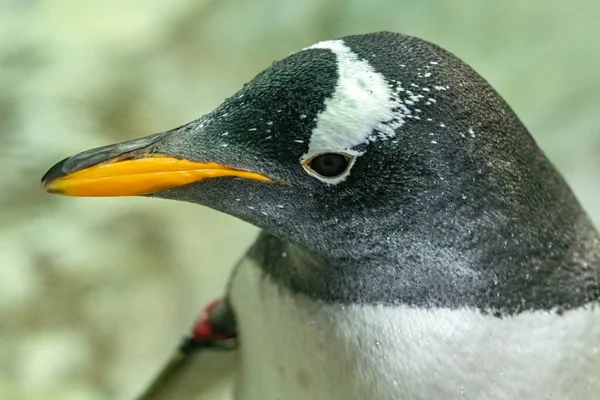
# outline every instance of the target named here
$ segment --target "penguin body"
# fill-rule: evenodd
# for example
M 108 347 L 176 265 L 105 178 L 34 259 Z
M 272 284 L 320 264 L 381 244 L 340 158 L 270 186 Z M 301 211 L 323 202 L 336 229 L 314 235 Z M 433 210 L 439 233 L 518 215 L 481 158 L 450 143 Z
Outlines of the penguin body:
M 600 241 L 596 230 L 560 175 L 556 172 L 512 110 L 480 76 L 453 55 L 424 40 L 393 33 L 376 33 L 317 43 L 272 65 L 207 116 L 163 134 L 80 153 L 54 166 L 43 179 L 48 191 L 74 195 L 142 195 L 194 202 L 231 214 L 264 230 L 232 275 L 225 299 L 236 320 L 240 346 L 238 400 L 273 399 L 543 399 L 571 399 L 594 400 L 600 398 Z
M 527 311 L 511 317 L 499 318 L 470 308 L 452 309 L 443 308 L 427 309 L 412 306 L 358 305 L 328 304 L 282 288 L 264 277 L 261 267 L 248 258 L 238 268 L 234 276 L 230 297 L 237 314 L 241 337 L 238 400 L 278 399 L 303 400 L 318 398 L 335 400 L 358 399 L 394 400 L 399 399 L 491 399 L 495 400 L 530 399 L 597 399 L 600 392 L 599 374 L 600 368 L 600 310 L 596 307 L 572 310 L 559 317 L 555 313 L 544 311 Z

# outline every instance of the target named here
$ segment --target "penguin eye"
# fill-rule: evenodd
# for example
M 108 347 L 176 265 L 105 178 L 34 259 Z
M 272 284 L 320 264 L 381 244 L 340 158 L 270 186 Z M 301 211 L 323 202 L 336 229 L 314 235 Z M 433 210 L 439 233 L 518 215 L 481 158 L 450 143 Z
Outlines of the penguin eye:
M 305 165 L 309 169 L 324 178 L 335 178 L 343 174 L 347 170 L 351 160 L 351 156 L 341 153 L 324 153 L 311 158 Z

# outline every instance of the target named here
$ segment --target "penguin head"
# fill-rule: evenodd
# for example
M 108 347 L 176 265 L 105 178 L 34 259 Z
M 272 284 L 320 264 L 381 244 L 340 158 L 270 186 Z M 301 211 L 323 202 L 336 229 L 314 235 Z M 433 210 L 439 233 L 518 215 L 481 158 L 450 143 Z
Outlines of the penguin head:
M 522 148 L 532 147 L 532 142 L 497 94 L 468 67 L 437 46 L 415 38 L 391 33 L 378 33 L 322 42 L 295 53 L 269 67 L 209 114 L 178 128 L 144 138 L 87 151 L 66 159 L 54 166 L 42 179 L 49 192 L 79 196 L 108 196 L 141 195 L 180 200 L 202 204 L 238 217 L 266 230 L 309 247 L 335 243 L 401 216 L 400 225 L 406 227 L 433 218 L 438 203 L 446 209 L 466 203 L 476 195 L 470 182 L 487 179 L 482 171 L 491 167 L 482 153 L 496 151 L 494 163 L 510 163 L 517 157 L 500 148 L 503 140 Z
M 557 224 L 581 213 L 577 205 L 570 207 L 571 193 L 544 157 L 525 128 L 503 100 L 480 76 L 450 53 L 424 40 L 393 33 L 374 33 L 321 42 L 293 54 L 267 68 L 209 114 L 176 129 L 135 140 L 83 152 L 57 163 L 42 179 L 49 192 L 78 196 L 108 196 L 141 195 L 198 203 L 233 215 L 328 259 L 368 260 L 404 256 L 404 266 L 412 262 L 424 265 L 438 261 L 464 266 L 466 257 L 485 257 L 474 250 L 476 242 L 501 243 L 520 235 L 538 238 Z M 543 213 L 554 219 L 541 218 Z M 496 251 L 502 257 L 500 244 Z

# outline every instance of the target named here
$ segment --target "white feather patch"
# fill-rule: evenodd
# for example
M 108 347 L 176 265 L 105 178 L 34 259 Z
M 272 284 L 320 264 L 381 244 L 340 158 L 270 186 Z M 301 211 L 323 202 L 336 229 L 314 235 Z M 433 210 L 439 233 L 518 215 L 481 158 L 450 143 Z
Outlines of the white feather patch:
M 412 113 L 398 98 L 399 87 L 394 90 L 382 74 L 376 72 L 366 60 L 361 60 L 341 39 L 317 43 L 307 49 L 327 49 L 333 52 L 337 59 L 338 79 L 333 96 L 325 101 L 325 110 L 318 114 L 316 126 L 312 132 L 307 152 L 301 158 L 301 163 L 318 154 L 329 152 L 342 152 L 357 156 L 362 155 L 352 148 L 375 140 L 393 138 L 396 134 L 396 130 L 404 124 L 406 116 Z M 334 179 L 321 179 L 328 183 L 338 183 L 346 178 L 346 174 Z

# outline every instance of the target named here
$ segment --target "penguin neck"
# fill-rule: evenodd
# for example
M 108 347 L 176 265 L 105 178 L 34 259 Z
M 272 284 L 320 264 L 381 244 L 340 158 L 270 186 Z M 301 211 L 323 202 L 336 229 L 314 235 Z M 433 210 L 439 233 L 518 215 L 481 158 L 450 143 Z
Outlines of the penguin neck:
M 440 199 L 446 206 L 429 205 L 427 213 L 406 209 L 398 211 L 382 210 L 377 221 L 355 220 L 322 222 L 331 236 L 310 246 L 284 241 L 265 233 L 259 239 L 252 253 L 258 256 L 264 271 L 282 285 L 323 301 L 347 304 L 400 304 L 420 307 L 473 308 L 500 316 L 534 310 L 567 310 L 598 301 L 600 294 L 600 243 L 596 231 L 575 200 L 571 201 L 572 207 L 562 207 L 562 212 L 549 212 L 554 217 L 541 220 L 536 211 L 526 218 L 509 208 L 473 206 L 453 209 L 451 199 Z

